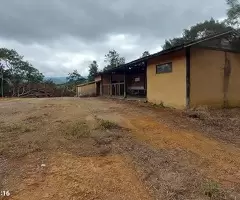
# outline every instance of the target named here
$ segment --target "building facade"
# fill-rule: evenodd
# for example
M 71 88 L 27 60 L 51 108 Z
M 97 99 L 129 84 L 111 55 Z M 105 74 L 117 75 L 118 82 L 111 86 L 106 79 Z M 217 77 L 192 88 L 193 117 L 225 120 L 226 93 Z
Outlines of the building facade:
M 121 66 L 102 72 L 96 77 L 95 88 L 96 94 L 114 97 L 130 98 L 134 97 L 139 98 L 144 98 L 149 102 L 156 104 L 162 104 L 166 106 L 182 109 L 199 106 L 222 107 L 233 107 L 240 106 L 240 43 L 238 31 L 229 31 L 227 32 L 214 35 L 171 48 L 131 62 Z

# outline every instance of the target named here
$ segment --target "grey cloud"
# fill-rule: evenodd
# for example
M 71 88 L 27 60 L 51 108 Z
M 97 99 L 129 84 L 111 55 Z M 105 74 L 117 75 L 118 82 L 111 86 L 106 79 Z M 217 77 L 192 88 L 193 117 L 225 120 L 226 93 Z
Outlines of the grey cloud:
M 165 39 L 180 35 L 183 29 L 211 17 L 218 18 L 224 17 L 226 9 L 225 0 L 203 0 L 199 1 L 189 0 L 170 0 L 168 1 L 162 0 L 69 0 L 1 0 L 0 13 L 0 45 L 10 48 L 14 48 L 30 60 L 33 64 L 47 75 L 65 75 L 74 69 L 78 69 L 85 76 L 88 70 L 87 66 L 93 59 L 98 61 L 102 69 L 104 65 L 104 55 L 110 49 L 115 49 L 129 61 L 139 57 L 143 51 L 148 50 L 152 53 L 160 49 Z
M 88 41 L 103 39 L 108 34 L 122 33 L 139 34 L 142 36 L 166 37 L 171 36 L 175 33 L 181 31 L 181 29 L 200 20 L 207 19 L 211 17 L 222 17 L 225 11 L 225 0 L 203 0 L 199 1 L 187 0 L 183 1 L 175 0 L 166 1 L 160 0 L 151 0 L 147 1 L 139 0 L 105 0 L 101 1 L 91 0 L 73 0 L 69 1 L 63 0 L 20 0 L 2 0 L 0 10 L 0 27 L 5 29 L 0 33 L 2 37 L 15 39 L 27 42 L 47 40 L 47 41 L 69 35 Z

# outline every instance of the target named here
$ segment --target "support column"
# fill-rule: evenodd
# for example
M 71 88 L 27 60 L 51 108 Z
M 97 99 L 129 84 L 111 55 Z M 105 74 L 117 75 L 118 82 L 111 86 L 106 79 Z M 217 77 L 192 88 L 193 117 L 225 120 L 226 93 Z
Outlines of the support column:
M 145 72 L 145 89 L 144 87 L 145 91 L 145 95 L 147 99 L 147 85 L 148 87 L 147 82 L 147 67 L 148 65 L 146 60 L 144 66 L 145 64 L 144 68 L 145 66 L 144 74 Z
M 190 75 L 190 69 L 191 71 L 190 64 L 191 64 L 190 61 L 191 61 L 190 56 L 191 56 L 190 47 L 186 48 L 186 53 L 185 51 L 186 57 L 186 108 L 189 109 L 190 107 L 190 90 L 191 86 Z
M 103 96 L 104 94 L 104 92 L 103 89 L 104 91 L 103 86 L 103 75 L 101 75 L 100 88 L 100 96 Z
M 127 96 L 127 90 L 126 77 L 126 72 L 124 72 L 124 98 L 128 97 Z
M 112 96 L 112 74 L 111 72 L 110 79 L 110 96 Z

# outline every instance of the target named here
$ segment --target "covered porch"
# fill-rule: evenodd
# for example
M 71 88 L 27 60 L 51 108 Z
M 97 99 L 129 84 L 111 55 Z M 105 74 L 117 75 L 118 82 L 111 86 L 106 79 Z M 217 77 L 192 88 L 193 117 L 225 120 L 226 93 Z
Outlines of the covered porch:
M 100 94 L 103 96 L 106 96 L 118 98 L 122 98 L 135 99 L 142 98 L 142 99 L 146 98 L 147 90 L 147 80 L 146 71 L 147 63 L 143 61 L 135 64 L 130 64 L 119 66 L 119 67 L 108 70 L 101 73 L 101 90 Z

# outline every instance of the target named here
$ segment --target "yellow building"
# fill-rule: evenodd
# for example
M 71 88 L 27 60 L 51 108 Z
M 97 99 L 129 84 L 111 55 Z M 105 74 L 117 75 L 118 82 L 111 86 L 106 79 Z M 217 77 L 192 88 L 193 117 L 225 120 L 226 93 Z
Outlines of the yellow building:
M 97 92 L 96 87 L 97 89 L 97 84 L 94 80 L 94 82 L 85 83 L 83 84 L 77 85 L 76 90 L 76 96 L 79 97 L 85 97 L 89 96 L 89 97 L 100 95 Z
M 94 90 L 98 90 L 100 95 L 114 96 L 127 98 L 138 97 L 144 98 L 149 102 L 166 106 L 178 108 L 186 108 L 199 106 L 222 107 L 231 107 L 240 106 L 240 49 L 239 36 L 238 32 L 232 30 L 227 32 L 217 34 L 168 49 L 114 68 L 100 73 L 96 80 L 99 81 L 99 86 Z

